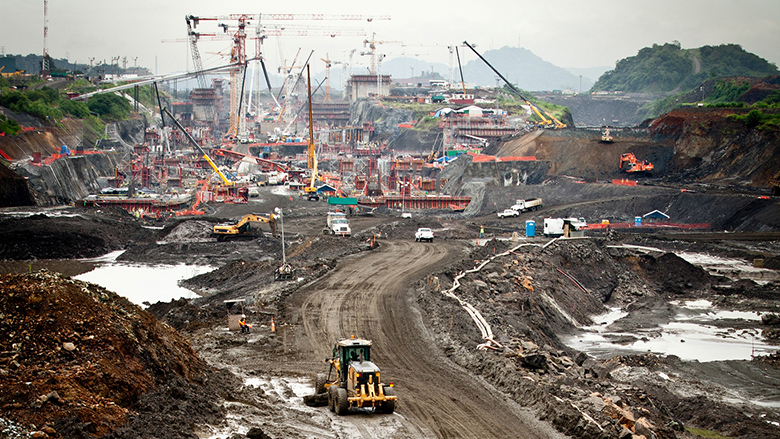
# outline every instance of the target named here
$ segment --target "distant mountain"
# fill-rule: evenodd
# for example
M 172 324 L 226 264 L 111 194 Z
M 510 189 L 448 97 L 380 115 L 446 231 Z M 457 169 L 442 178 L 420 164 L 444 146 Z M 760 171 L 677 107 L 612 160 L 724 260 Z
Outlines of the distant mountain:
M 521 89 L 534 91 L 567 89 L 579 91 L 580 83 L 580 78 L 566 70 L 542 59 L 527 49 L 505 46 L 500 49 L 481 52 L 482 56 L 489 62 L 506 78 Z M 482 61 L 478 59 L 470 61 L 463 66 L 465 81 L 483 85 L 496 85 L 496 74 Z M 583 90 L 590 88 L 591 82 L 582 77 L 582 86 Z
M 617 62 L 615 69 L 604 73 L 593 87 L 592 91 L 611 91 L 661 93 L 692 90 L 707 79 L 730 76 L 760 77 L 778 74 L 778 67 L 764 59 L 746 51 L 740 45 L 732 44 L 716 46 L 706 46 L 696 49 L 681 49 L 679 42 L 642 48 L 636 56 L 628 57 Z
M 580 83 L 579 76 L 544 60 L 526 49 L 506 46 L 496 50 L 488 50 L 480 53 L 505 77 L 515 85 L 524 90 L 560 90 L 567 89 L 579 91 Z M 388 60 L 382 63 L 382 73 L 401 78 L 418 77 L 423 73 L 427 79 L 431 72 L 438 73 L 443 79 L 450 80 L 449 66 L 442 63 L 432 63 L 414 58 L 403 57 Z M 495 73 L 480 60 L 476 59 L 472 52 L 466 48 L 460 52 L 461 59 L 467 58 L 471 59 L 463 65 L 463 76 L 466 83 L 482 86 L 497 86 Z M 582 89 L 587 90 L 592 86 L 593 82 L 583 74 Z M 453 80 L 460 83 L 460 74 L 456 62 L 453 66 Z M 497 85 L 503 86 L 503 81 Z

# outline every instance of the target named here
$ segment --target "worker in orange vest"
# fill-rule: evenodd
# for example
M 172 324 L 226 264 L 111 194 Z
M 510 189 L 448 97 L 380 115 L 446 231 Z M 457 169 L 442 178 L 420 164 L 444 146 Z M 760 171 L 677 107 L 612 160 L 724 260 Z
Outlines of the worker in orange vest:
M 240 330 L 241 328 L 241 333 L 249 333 L 250 330 L 252 326 L 246 322 L 246 316 L 242 315 L 241 319 L 239 320 Z

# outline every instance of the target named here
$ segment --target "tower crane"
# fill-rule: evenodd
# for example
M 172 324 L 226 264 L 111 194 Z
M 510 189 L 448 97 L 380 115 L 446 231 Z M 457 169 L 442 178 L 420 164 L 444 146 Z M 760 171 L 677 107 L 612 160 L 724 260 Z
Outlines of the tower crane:
M 370 75 L 377 75 L 376 69 L 377 63 L 377 44 L 402 44 L 402 41 L 376 40 L 376 33 L 373 31 L 371 40 L 364 40 L 364 47 L 368 46 L 369 51 L 362 52 L 359 54 L 364 55 L 370 55 Z
M 379 16 L 316 14 L 230 14 L 225 16 L 215 16 L 205 17 L 187 16 L 188 32 L 188 40 L 193 48 L 197 49 L 195 44 L 200 36 L 193 31 L 201 21 L 237 21 L 237 25 L 230 25 L 223 23 L 218 24 L 223 30 L 224 35 L 229 33 L 232 37 L 231 63 L 237 66 L 231 71 L 230 108 L 230 119 L 227 137 L 236 136 L 242 131 L 241 123 L 245 123 L 245 117 L 239 117 L 242 113 L 241 108 L 243 101 L 243 87 L 248 59 L 246 49 L 246 42 L 247 36 L 246 27 L 251 24 L 250 21 L 257 23 L 257 37 L 261 38 L 270 34 L 281 34 L 286 30 L 294 31 L 293 26 L 268 25 L 267 22 L 297 20 L 311 20 L 315 21 L 334 20 L 371 21 L 378 20 L 389 20 L 390 16 L 385 15 Z M 323 33 L 333 37 L 346 34 L 344 30 L 338 29 L 324 29 Z M 298 36 L 304 36 L 309 35 L 309 29 L 298 29 Z M 256 56 L 260 55 L 260 41 L 256 47 Z M 192 56 L 198 58 L 195 62 L 199 61 L 199 55 L 195 49 Z M 262 36 L 260 31 L 262 26 Z
M 324 102 L 331 102 L 330 91 L 330 69 L 333 63 L 330 59 L 328 54 L 326 54 L 325 58 L 321 58 L 322 61 L 325 62 L 326 76 L 326 80 L 325 95 Z
M 47 45 L 48 31 L 48 1 L 44 0 L 44 22 L 43 43 L 44 41 L 43 49 L 41 69 L 41 77 L 45 78 L 50 76 L 50 69 L 48 49 Z
M 191 55 L 193 60 L 193 66 L 196 72 L 201 72 L 203 69 L 202 63 L 199 51 L 197 46 L 197 42 L 200 35 L 194 32 L 191 21 L 194 17 L 190 15 L 185 17 L 187 28 L 187 33 L 190 46 Z M 201 73 L 197 73 L 196 78 L 200 88 L 206 88 L 205 76 Z

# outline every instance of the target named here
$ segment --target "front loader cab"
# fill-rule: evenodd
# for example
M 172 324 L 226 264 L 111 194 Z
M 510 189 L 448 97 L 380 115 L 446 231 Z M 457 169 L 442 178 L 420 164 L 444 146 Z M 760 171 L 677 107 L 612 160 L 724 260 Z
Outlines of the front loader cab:
M 331 365 L 328 374 L 319 374 L 315 383 L 315 392 L 319 394 L 327 392 L 329 409 L 340 415 L 346 414 L 351 408 L 373 408 L 385 413 L 393 413 L 397 398 L 394 393 L 392 383 L 388 385 L 381 382 L 380 369 L 371 360 L 370 350 L 372 341 L 364 339 L 353 338 L 339 340 L 334 346 L 331 358 L 324 360 Z M 331 374 L 334 370 L 338 372 L 335 377 Z

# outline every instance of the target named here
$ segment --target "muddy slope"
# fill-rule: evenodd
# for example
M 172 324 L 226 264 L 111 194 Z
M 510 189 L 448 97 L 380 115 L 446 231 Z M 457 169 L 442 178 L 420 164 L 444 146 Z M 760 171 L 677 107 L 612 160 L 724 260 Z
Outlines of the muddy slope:
M 777 186 L 780 176 L 780 132 L 777 128 L 761 129 L 747 127 L 744 122 L 732 121 L 728 116 L 732 114 L 746 114 L 749 109 L 720 109 L 689 108 L 674 110 L 652 121 L 650 125 L 653 134 L 674 142 L 674 154 L 668 164 L 668 174 L 665 179 L 677 179 L 694 180 L 711 183 L 765 187 L 770 187 L 773 180 Z

